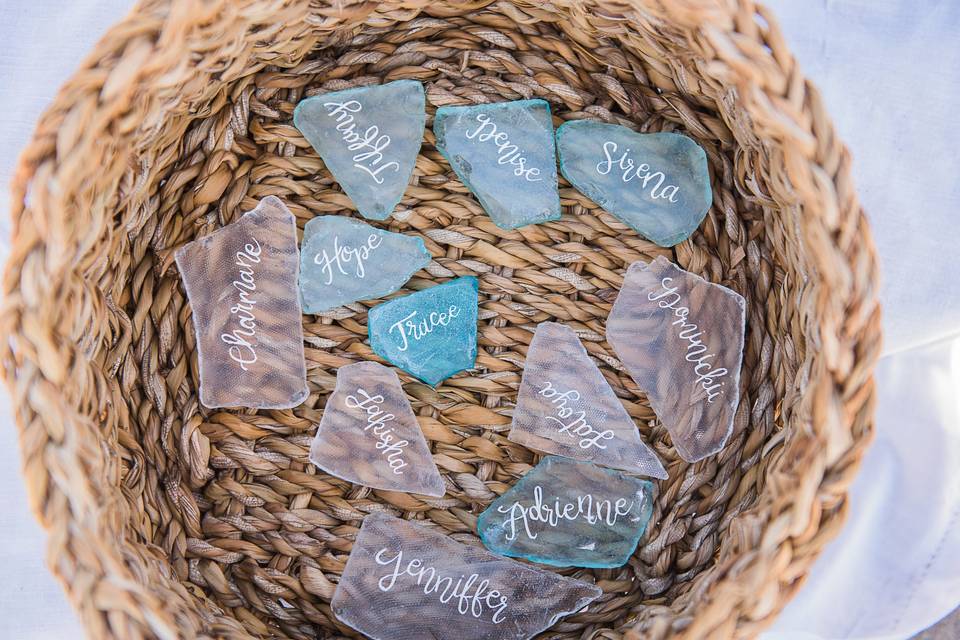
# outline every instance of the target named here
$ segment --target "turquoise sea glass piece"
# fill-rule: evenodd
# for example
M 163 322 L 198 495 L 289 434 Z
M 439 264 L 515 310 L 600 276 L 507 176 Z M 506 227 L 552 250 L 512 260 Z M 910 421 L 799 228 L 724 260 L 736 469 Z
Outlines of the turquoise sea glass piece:
M 435 385 L 457 372 L 474 366 L 477 352 L 478 281 L 474 276 L 467 276 L 375 306 L 368 314 L 368 333 L 372 349 L 383 358 L 431 385 Z
M 642 235 L 660 246 L 670 247 L 686 239 L 699 227 L 711 205 L 712 197 L 706 155 L 703 149 L 689 137 L 674 133 L 641 134 L 619 125 L 583 120 L 566 122 L 557 131 L 557 144 L 562 175 L 578 190 Z
M 442 107 L 437 110 L 434 122 L 437 149 L 447 158 L 457 175 L 476 196 L 495 224 L 507 230 L 560 218 L 554 135 L 549 103 L 538 99 L 497 103 L 465 107 Z
M 638 429 L 573 330 L 563 324 L 544 322 L 538 325 L 526 357 L 517 403 L 514 411 L 509 439 L 530 448 L 666 480 L 668 475 L 655 453 L 641 441 Z
M 425 97 L 422 83 L 411 80 L 400 80 L 382 85 L 355 88 L 314 96 L 299 102 L 294 113 L 294 124 L 315 149 L 340 185 L 363 216 L 378 220 L 387 218 L 399 202 L 409 182 L 422 141 L 425 122 Z
M 399 289 L 411 276 L 430 262 L 431 255 L 420 238 L 378 229 L 361 221 L 341 216 L 320 216 L 312 219 L 305 225 L 301 251 L 300 290 L 304 313 L 318 313 L 355 301 L 382 297 Z
M 586 462 L 549 455 L 481 513 L 477 523 L 478 533 L 486 547 L 499 554 L 556 566 L 574 566 L 596 568 L 614 568 L 626 564 L 644 531 L 652 513 L 652 483 Z
M 376 511 L 365 517 L 329 607 L 337 619 L 373 640 L 526 640 L 556 624 L 561 618 L 579 611 L 603 594 L 597 586 L 494 555 L 477 545 L 465 545 L 452 540 L 436 527 L 427 527 Z

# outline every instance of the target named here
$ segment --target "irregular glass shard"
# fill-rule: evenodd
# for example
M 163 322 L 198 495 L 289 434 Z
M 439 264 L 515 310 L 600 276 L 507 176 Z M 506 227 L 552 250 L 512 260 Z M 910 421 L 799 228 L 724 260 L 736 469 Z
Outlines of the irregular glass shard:
M 608 317 L 607 339 L 640 389 L 646 393 L 652 408 L 670 433 L 675 447 L 684 461 L 695 462 L 721 450 L 732 431 L 733 420 L 739 401 L 739 385 L 745 329 L 745 299 L 736 292 L 686 272 L 661 256 L 649 264 L 639 261 L 630 265 L 621 290 Z
M 305 313 L 318 313 L 352 302 L 385 296 L 399 289 L 411 276 L 430 262 L 431 255 L 420 238 L 378 229 L 361 221 L 341 216 L 320 216 L 312 219 L 305 225 L 301 252 L 300 291 Z
M 328 400 L 309 456 L 310 461 L 326 472 L 354 483 L 374 488 L 440 497 L 445 494 L 445 486 L 395 371 L 374 362 L 360 362 L 338 368 L 336 389 Z
M 550 627 L 563 617 L 579 611 L 603 593 L 598 587 L 496 556 L 479 547 L 460 544 L 434 530 L 382 513 L 372 513 L 365 518 L 331 603 L 331 609 L 339 620 L 374 640 L 525 640 Z
M 473 366 L 477 353 L 478 280 L 472 276 L 467 276 L 375 306 L 368 314 L 368 333 L 372 349 L 383 358 L 431 385 L 436 385 L 453 374 Z
M 640 440 L 638 429 L 572 329 L 559 323 L 545 322 L 538 325 L 527 354 L 509 439 L 534 449 L 658 478 L 665 479 L 668 475 L 655 453 Z
M 192 310 L 197 342 L 200 380 L 199 399 L 205 407 L 291 408 L 299 404 L 308 396 L 304 355 L 301 309 L 296 285 L 299 265 L 295 218 L 280 199 L 269 195 L 238 220 L 177 250 L 175 257 Z
M 476 196 L 495 224 L 507 230 L 560 218 L 554 136 L 549 104 L 545 100 L 535 99 L 462 107 L 442 107 L 437 110 L 434 122 L 437 149 L 447 158 L 457 175 Z
M 555 456 L 548 456 L 487 508 L 478 519 L 478 533 L 485 545 L 496 553 L 556 566 L 575 566 L 595 568 L 614 568 L 626 564 L 636 547 L 652 514 L 652 483 L 589 463 Z
M 399 202 L 408 185 L 422 141 L 425 122 L 425 97 L 422 83 L 411 80 L 399 80 L 382 85 L 362 87 L 318 95 L 301 101 L 294 111 L 294 124 L 315 149 L 343 189 L 363 216 L 378 220 L 387 218 Z
M 642 235 L 660 246 L 670 247 L 684 240 L 699 227 L 713 201 L 705 152 L 695 141 L 681 134 L 669 133 L 640 134 L 622 126 L 592 121 L 568 121 L 557 129 L 557 144 L 562 175 L 578 190 Z

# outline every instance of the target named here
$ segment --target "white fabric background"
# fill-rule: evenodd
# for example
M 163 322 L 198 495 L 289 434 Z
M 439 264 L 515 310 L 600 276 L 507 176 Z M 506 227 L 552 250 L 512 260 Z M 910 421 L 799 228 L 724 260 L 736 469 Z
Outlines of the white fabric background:
M 816 565 L 808 583 L 764 640 L 903 639 L 936 621 L 960 603 L 960 409 L 960 283 L 956 233 L 960 203 L 960 163 L 953 119 L 960 110 L 960 3 L 945 0 L 769 0 L 805 73 L 819 85 L 842 137 L 854 152 L 856 181 L 874 228 L 885 277 L 882 292 L 887 347 L 877 375 L 880 398 L 876 441 L 853 488 L 850 524 Z M 29 137 L 39 113 L 105 29 L 128 11 L 131 0 L 35 0 L 27 4 L 7 0 L 0 5 L 0 86 L 5 115 L 0 120 L 0 210 L 6 211 L 15 156 Z M 16 439 L 5 394 L 0 394 L 0 531 L 0 561 L 6 580 L 0 595 L 0 638 L 81 638 L 81 629 L 55 581 L 44 568 L 45 538 L 27 509 Z M 0 217 L 0 258 L 5 257 L 9 225 L 6 216 Z

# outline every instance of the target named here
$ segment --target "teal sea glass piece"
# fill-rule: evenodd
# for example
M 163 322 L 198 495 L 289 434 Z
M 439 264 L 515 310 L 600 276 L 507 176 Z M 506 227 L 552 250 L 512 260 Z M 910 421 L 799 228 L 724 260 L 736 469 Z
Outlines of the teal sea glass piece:
M 536 99 L 463 107 L 442 107 L 437 110 L 434 123 L 437 147 L 450 163 L 457 175 L 474 194 L 496 225 L 507 230 L 560 218 L 560 207 L 557 179 L 555 144 L 549 103 Z
M 660 246 L 671 247 L 685 240 L 699 227 L 711 205 L 712 197 L 706 155 L 703 149 L 689 137 L 674 133 L 641 134 L 619 125 L 583 120 L 566 122 L 557 129 L 557 143 L 561 172 L 575 188 L 639 233 Z
M 300 290 L 304 313 L 319 313 L 354 301 L 378 298 L 394 292 L 409 280 L 411 276 L 430 262 L 431 255 L 420 238 L 378 229 L 361 221 L 341 216 L 320 216 L 312 219 L 305 225 L 301 251 Z
M 538 325 L 526 357 L 517 403 L 513 415 L 509 439 L 530 448 L 666 480 L 668 475 L 655 453 L 641 441 L 637 427 L 572 329 L 562 324 L 545 322 Z
M 408 185 L 422 141 L 425 122 L 425 96 L 422 83 L 411 80 L 400 80 L 382 85 L 354 88 L 310 97 L 300 102 L 294 111 L 294 124 L 315 149 L 362 216 L 380 221 L 387 218 L 399 202 Z
M 368 314 L 368 331 L 371 348 L 380 356 L 427 383 L 434 386 L 455 373 L 474 366 L 477 352 L 478 282 L 474 276 L 467 276 L 375 306 Z
M 526 640 L 556 624 L 561 618 L 579 611 L 603 594 L 597 586 L 532 567 L 492 554 L 478 546 L 460 544 L 439 531 L 382 513 L 371 513 L 364 520 L 330 605 L 337 619 L 373 640 Z
M 477 522 L 478 533 L 486 547 L 502 555 L 525 558 L 540 563 L 557 566 L 574 566 L 594 568 L 614 568 L 626 564 L 636 547 L 652 514 L 652 483 L 589 463 L 550 455 L 544 459 L 482 513 Z
M 445 487 L 415 416 L 395 371 L 378 363 L 366 361 L 339 367 L 337 374 L 336 388 L 328 400 L 309 455 L 311 462 L 328 473 L 357 484 L 380 489 L 439 497 L 444 495 Z

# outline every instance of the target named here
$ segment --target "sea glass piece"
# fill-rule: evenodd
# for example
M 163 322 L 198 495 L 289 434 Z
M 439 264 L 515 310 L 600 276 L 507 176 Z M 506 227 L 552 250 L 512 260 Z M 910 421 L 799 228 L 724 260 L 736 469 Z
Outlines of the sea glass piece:
M 626 564 L 636 547 L 652 514 L 652 483 L 586 462 L 549 455 L 487 508 L 477 520 L 478 533 L 486 546 L 496 553 L 556 566 L 575 566 L 595 568 L 614 568 Z
M 655 453 L 640 440 L 638 429 L 572 329 L 559 323 L 545 322 L 538 325 L 527 354 L 509 439 L 534 449 L 658 478 L 665 479 L 668 475 Z
M 353 88 L 314 96 L 301 101 L 294 110 L 294 124 L 318 153 L 335 178 L 363 216 L 377 221 L 387 218 L 399 202 L 408 185 L 422 141 L 425 122 L 425 97 L 422 83 L 412 80 L 399 80 L 382 85 Z
M 328 400 L 315 438 L 311 447 L 309 458 L 320 469 L 353 483 L 379 489 L 412 493 L 439 497 L 444 495 L 445 487 L 396 372 L 377 363 L 368 361 L 339 367 L 335 390 Z
M 299 263 L 295 219 L 280 199 L 270 195 L 262 199 L 257 207 L 233 223 L 181 247 L 175 257 L 192 310 L 197 341 L 200 381 L 199 390 L 200 402 L 207 407 L 291 408 L 299 404 L 308 396 L 304 353 L 301 310 L 297 289 Z
M 434 386 L 455 373 L 473 366 L 477 352 L 478 282 L 474 276 L 465 276 L 376 306 L 368 313 L 368 330 L 371 348 L 380 356 L 427 383 Z
M 563 617 L 579 611 L 603 593 L 598 587 L 493 555 L 480 547 L 463 545 L 432 529 L 382 513 L 372 513 L 365 518 L 331 603 L 331 609 L 340 621 L 374 640 L 525 640 L 550 627 Z
M 670 247 L 688 238 L 700 225 L 711 205 L 712 195 L 705 151 L 695 142 L 685 135 L 673 133 L 639 134 L 623 126 L 591 121 L 568 121 L 557 129 L 557 144 L 562 174 L 575 188 L 639 233 L 660 246 Z
M 420 238 L 378 229 L 358 220 L 341 216 L 320 216 L 312 219 L 305 225 L 301 253 L 300 290 L 305 313 L 319 313 L 351 302 L 382 297 L 399 289 L 411 276 L 430 262 L 431 255 Z
M 507 230 L 560 218 L 560 211 L 553 127 L 549 105 L 545 100 L 535 99 L 462 107 L 442 107 L 437 110 L 434 122 L 437 149 L 447 158 L 457 175 L 474 194 L 495 224 Z
M 745 329 L 745 299 L 735 292 L 681 269 L 661 255 L 651 263 L 635 262 L 629 267 L 621 290 L 608 317 L 607 339 L 640 389 L 647 394 L 652 408 L 669 432 L 680 457 L 689 462 L 695 462 L 721 450 L 732 432 L 734 416 L 739 402 L 739 385 Z

